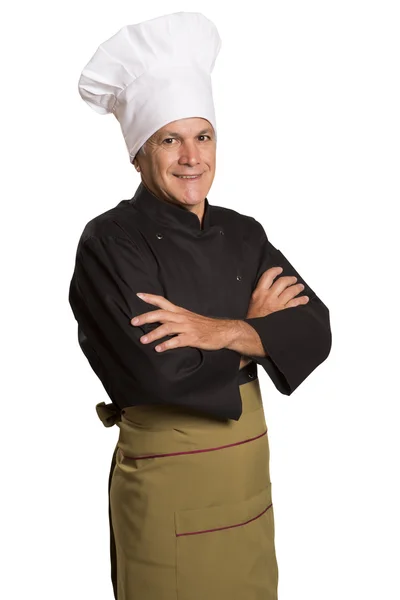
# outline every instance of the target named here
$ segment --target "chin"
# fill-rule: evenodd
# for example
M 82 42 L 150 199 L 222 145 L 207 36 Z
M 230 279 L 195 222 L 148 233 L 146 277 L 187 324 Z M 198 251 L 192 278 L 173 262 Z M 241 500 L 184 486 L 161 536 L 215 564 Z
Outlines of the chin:
M 209 187 L 198 183 L 191 183 L 183 184 L 177 181 L 177 183 L 169 187 L 170 193 L 181 201 L 195 203 L 200 202 L 204 200 L 207 194 Z

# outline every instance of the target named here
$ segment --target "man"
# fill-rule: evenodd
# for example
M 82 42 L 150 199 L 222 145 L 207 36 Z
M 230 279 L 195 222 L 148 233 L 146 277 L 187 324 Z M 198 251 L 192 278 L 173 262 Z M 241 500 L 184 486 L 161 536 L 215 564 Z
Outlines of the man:
M 216 154 L 215 134 L 210 123 L 200 118 L 178 120 L 169 124 L 157 131 L 145 144 L 134 160 L 135 167 L 140 174 L 143 185 L 158 198 L 191 212 L 199 218 L 201 229 L 203 224 L 205 199 L 215 176 Z M 140 296 L 143 300 L 160 308 L 165 311 L 152 311 L 132 319 L 132 324 L 139 327 L 147 323 L 161 322 L 165 324 L 140 339 L 142 343 L 149 343 L 166 335 L 180 334 L 154 347 L 159 352 L 185 345 L 212 350 L 217 350 L 224 347 L 232 349 L 248 356 L 253 355 L 266 356 L 260 337 L 255 329 L 242 320 L 225 320 L 221 322 L 198 315 L 172 305 L 162 297 L 156 295 L 148 294 Z M 270 291 L 272 281 L 283 269 L 279 267 L 265 272 L 261 277 L 254 292 L 250 310 L 247 316 L 264 316 L 277 310 L 306 304 L 310 299 L 306 296 L 297 296 L 305 287 L 300 283 L 295 285 L 296 277 L 286 276 Z M 240 368 L 252 360 L 243 355 L 240 364 Z M 290 283 L 291 289 L 285 290 Z
M 328 308 L 272 244 L 259 221 L 230 209 L 209 204 L 207 196 L 216 172 L 216 130 L 209 76 L 221 43 L 214 25 L 200 14 L 180 12 L 124 28 L 100 47 L 81 75 L 80 94 L 96 111 L 113 112 L 121 124 L 131 161 L 142 178 L 134 196 L 88 222 L 79 241 L 68 299 L 78 323 L 79 344 L 112 401 L 95 405 L 99 417 L 106 426 L 118 425 L 120 431 L 109 474 L 111 576 L 116 600 L 171 600 L 177 596 L 186 600 L 259 600 L 277 600 L 278 570 L 274 542 L 274 522 L 269 465 L 269 445 L 256 364 L 263 367 L 279 391 L 289 396 L 330 353 L 331 334 Z

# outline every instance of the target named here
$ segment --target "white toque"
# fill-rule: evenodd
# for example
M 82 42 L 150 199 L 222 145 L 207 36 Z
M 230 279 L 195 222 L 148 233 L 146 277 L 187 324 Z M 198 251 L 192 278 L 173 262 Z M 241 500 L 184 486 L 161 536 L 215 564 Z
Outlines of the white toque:
M 120 124 L 131 162 L 140 148 L 158 129 L 175 120 L 199 116 L 209 121 L 217 135 L 214 105 L 212 93 L 211 74 L 221 46 L 221 40 L 215 25 L 201 13 L 181 11 L 123 27 L 114 35 L 101 44 L 81 73 L 78 86 L 80 95 L 91 108 L 101 114 L 113 113 Z

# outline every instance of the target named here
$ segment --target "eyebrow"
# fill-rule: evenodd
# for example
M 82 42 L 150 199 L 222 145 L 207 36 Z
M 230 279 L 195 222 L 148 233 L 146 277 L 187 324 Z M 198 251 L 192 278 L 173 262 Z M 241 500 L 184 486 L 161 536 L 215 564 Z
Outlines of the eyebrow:
M 168 131 L 162 134 L 162 138 L 164 136 L 173 136 L 180 137 L 180 134 L 176 132 L 172 132 Z M 210 128 L 206 128 L 199 132 L 197 135 L 202 135 L 207 133 L 211 133 L 211 129 Z

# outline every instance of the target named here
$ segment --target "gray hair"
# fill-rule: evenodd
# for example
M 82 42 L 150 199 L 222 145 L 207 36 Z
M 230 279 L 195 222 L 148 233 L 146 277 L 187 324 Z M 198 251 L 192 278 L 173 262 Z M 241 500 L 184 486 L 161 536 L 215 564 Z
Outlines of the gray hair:
M 131 164 L 134 164 L 134 159 L 138 157 L 139 156 L 144 156 L 146 154 L 145 147 L 145 146 L 146 141 L 140 148 L 137 152 L 134 158 L 131 159 Z

